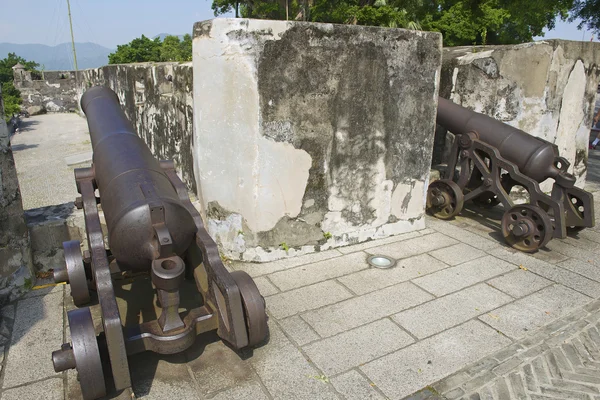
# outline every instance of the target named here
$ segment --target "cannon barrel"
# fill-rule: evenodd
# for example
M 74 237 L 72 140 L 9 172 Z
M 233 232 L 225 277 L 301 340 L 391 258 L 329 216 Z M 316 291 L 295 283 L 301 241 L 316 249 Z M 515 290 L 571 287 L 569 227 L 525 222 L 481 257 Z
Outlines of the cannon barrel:
M 165 226 L 171 239 L 170 248 L 171 252 L 180 256 L 185 252 L 194 238 L 196 231 L 196 227 L 190 214 L 182 203 L 159 162 L 152 154 L 144 141 L 136 135 L 135 131 L 121 109 L 117 95 L 110 89 L 103 87 L 94 87 L 87 90 L 81 98 L 81 107 L 86 115 L 93 149 L 94 178 L 101 197 L 101 203 L 107 224 L 109 245 L 121 269 L 149 269 L 153 260 L 160 257 L 161 245 L 158 241 L 158 236 L 163 237 L 163 242 L 170 242 L 165 238 Z M 157 228 L 163 232 L 162 236 L 157 234 Z
M 437 117 L 437 123 L 455 134 L 464 134 L 470 132 L 476 132 L 482 141 L 498 149 L 502 157 L 518 166 L 520 171 L 538 182 L 542 182 L 548 178 L 554 179 L 564 171 L 556 165 L 560 162 L 557 147 L 553 144 L 531 135 L 523 131 L 496 120 L 486 115 L 471 111 L 446 99 L 439 97 Z

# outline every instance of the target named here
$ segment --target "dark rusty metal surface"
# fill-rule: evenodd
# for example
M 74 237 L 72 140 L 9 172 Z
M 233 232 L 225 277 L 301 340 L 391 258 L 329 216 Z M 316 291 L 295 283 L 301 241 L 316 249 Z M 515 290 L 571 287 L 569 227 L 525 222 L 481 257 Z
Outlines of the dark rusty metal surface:
M 445 179 L 432 182 L 429 186 L 427 195 L 426 204 L 428 212 L 440 219 L 450 219 L 459 214 L 463 207 L 464 203 L 462 190 L 460 188 L 456 183 L 450 180 Z
M 248 346 L 255 346 L 260 343 L 266 338 L 268 331 L 267 318 L 265 310 L 265 302 L 256 285 L 252 278 L 245 271 L 233 271 L 231 275 L 239 288 L 242 298 L 248 333 Z
M 80 306 L 86 304 L 90 301 L 90 296 L 84 263 L 81 255 L 80 242 L 76 240 L 64 242 L 63 245 L 68 282 L 70 285 L 71 295 L 75 305 Z M 59 272 L 59 277 L 63 275 Z
M 526 252 L 533 252 L 542 247 L 550 241 L 552 237 L 552 223 L 547 213 L 538 207 L 526 204 L 514 206 L 503 215 L 501 223 L 501 227 L 503 235 L 508 244 L 517 249 Z
M 593 227 L 595 222 L 592 194 L 574 186 L 575 177 L 567 171 L 570 163 L 558 154 L 557 146 L 479 113 L 473 112 L 440 97 L 437 118 L 438 123 L 456 135 L 455 140 L 449 157 L 444 181 L 453 181 L 464 195 L 464 202 L 471 201 L 488 207 L 500 204 L 507 210 L 502 224 L 504 236 L 508 243 L 519 250 L 532 252 L 544 246 L 552 237 L 566 238 L 568 227 Z M 544 228 L 530 235 L 514 235 L 509 218 L 516 214 L 511 211 L 515 204 L 509 193 L 516 186 L 520 186 L 528 193 L 530 207 L 527 219 L 534 215 L 542 224 L 531 224 Z M 441 202 L 442 197 L 431 195 L 431 188 L 428 194 L 428 211 L 443 219 L 448 213 L 437 215 L 434 202 Z M 551 196 L 544 193 L 538 184 L 549 178 L 554 180 Z M 521 227 L 529 226 L 525 221 Z M 456 192 L 455 188 L 447 193 Z

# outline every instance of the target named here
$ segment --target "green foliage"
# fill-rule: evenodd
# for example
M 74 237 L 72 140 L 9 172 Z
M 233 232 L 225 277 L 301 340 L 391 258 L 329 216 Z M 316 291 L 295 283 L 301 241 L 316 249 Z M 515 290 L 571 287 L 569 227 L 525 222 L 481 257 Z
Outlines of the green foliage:
M 574 3 L 569 20 L 572 21 L 576 19 L 580 19 L 579 29 L 585 27 L 590 30 L 594 31 L 596 35 L 600 35 L 600 0 L 575 0 Z
M 9 53 L 7 57 L 3 59 L 0 59 L 0 84 L 2 87 L 2 95 L 4 103 L 5 118 L 8 122 L 13 114 L 19 113 L 22 102 L 19 90 L 14 87 L 13 80 L 14 77 L 12 67 L 19 63 L 23 65 L 27 71 L 34 71 L 39 65 L 38 63 L 31 61 L 27 61 L 23 58 L 18 56 L 14 53 Z
M 183 61 L 191 61 L 192 53 L 192 40 L 191 35 L 186 34 L 182 41 L 176 36 L 166 36 L 162 42 L 157 38 L 151 40 L 143 35 L 127 44 L 117 46 L 117 50 L 113 53 L 109 54 L 109 64 L 120 64 L 140 62 Z

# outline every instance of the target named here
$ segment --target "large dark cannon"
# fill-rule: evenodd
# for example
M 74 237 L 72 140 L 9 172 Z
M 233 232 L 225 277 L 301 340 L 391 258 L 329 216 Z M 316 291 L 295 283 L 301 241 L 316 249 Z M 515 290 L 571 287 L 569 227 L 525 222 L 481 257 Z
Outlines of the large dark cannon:
M 437 118 L 437 123 L 455 135 L 444 178 L 429 185 L 427 200 L 427 211 L 440 219 L 450 219 L 460 213 L 465 202 L 470 200 L 482 206 L 493 206 L 502 203 L 506 211 L 501 222 L 503 236 L 510 245 L 522 251 L 533 252 L 542 247 L 553 237 L 564 238 L 567 234 L 567 228 L 581 228 L 594 226 L 593 198 L 591 194 L 574 186 L 577 179 L 567 171 L 571 163 L 560 156 L 556 145 L 482 114 L 471 111 L 443 98 L 439 98 Z M 521 186 L 528 193 L 529 204 L 516 204 L 509 195 L 514 186 Z M 548 179 L 554 180 L 551 195 L 545 194 L 538 184 Z
M 54 272 L 55 282 L 69 282 L 75 306 L 98 302 L 104 331 L 97 336 L 89 306 L 67 312 L 72 340 L 51 355 L 57 372 L 76 367 L 84 399 L 94 399 L 105 396 L 107 384 L 102 368 L 103 364 L 110 364 L 115 390 L 121 391 L 132 387 L 127 356 L 148 350 L 163 354 L 180 352 L 191 346 L 198 335 L 213 330 L 235 349 L 258 345 L 267 335 L 265 304 L 254 282 L 246 273 L 239 271 L 229 273 L 223 265 L 215 243 L 204 228 L 200 215 L 190 201 L 185 187 L 175 172 L 173 163 L 154 158 L 144 141 L 138 137 L 121 109 L 116 93 L 106 87 L 95 87 L 86 91 L 81 100 L 81 106 L 87 117 L 94 155 L 91 168 L 77 169 L 74 174 L 80 196 L 74 203 L 84 211 L 89 252 L 81 253 L 79 241 L 64 242 L 66 268 Z M 122 285 L 114 280 L 124 276 L 144 280 L 151 289 L 148 307 L 160 317 L 123 325 L 115 293 Z M 110 250 L 106 250 L 98 212 L 98 203 L 102 208 L 106 222 Z M 186 279 L 196 281 L 192 288 L 202 295 L 193 306 L 195 295 L 183 295 Z M 96 198 L 96 188 L 101 198 Z M 132 285 L 127 291 L 135 291 Z

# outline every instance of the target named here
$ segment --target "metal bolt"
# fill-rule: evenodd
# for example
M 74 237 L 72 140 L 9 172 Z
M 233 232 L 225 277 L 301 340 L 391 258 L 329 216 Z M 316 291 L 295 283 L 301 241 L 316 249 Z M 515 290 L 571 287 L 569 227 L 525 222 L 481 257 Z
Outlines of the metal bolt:
M 467 158 L 469 156 L 469 152 L 465 150 L 461 151 L 461 154 L 460 154 L 462 158 Z
M 432 198 L 432 204 L 435 206 L 440 206 L 444 204 L 445 203 L 445 199 L 443 196 L 439 195 Z
M 483 182 L 483 185 L 487 187 L 490 187 L 492 184 L 492 179 L 490 178 L 485 178 Z
M 76 368 L 76 363 L 73 350 L 70 344 L 63 344 L 60 350 L 54 351 L 52 354 L 52 359 L 54 367 L 55 372 L 61 372 L 70 369 Z
M 529 228 L 527 224 L 524 223 L 514 224 L 512 231 L 513 234 L 518 237 L 523 236 L 529 233 Z

